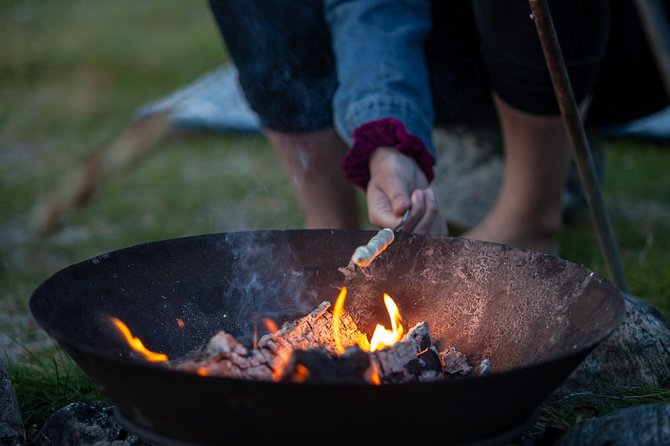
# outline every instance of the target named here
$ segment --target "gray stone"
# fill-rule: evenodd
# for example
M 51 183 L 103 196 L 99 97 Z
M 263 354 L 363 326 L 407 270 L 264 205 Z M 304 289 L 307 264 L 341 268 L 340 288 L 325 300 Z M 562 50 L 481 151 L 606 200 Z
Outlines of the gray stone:
M 2 360 L 0 360 L 0 446 L 13 446 L 19 443 L 24 437 L 23 423 L 18 402 Z
M 598 391 L 599 385 L 614 386 L 631 386 L 641 384 L 659 386 L 670 381 L 670 324 L 652 304 L 630 295 L 625 295 L 626 314 L 622 323 L 609 338 L 594 350 L 568 379 L 558 392 L 566 393 Z
M 451 225 L 464 229 L 473 227 L 484 217 L 495 201 L 502 181 L 503 169 L 502 142 L 498 126 L 484 126 L 475 128 L 467 125 L 453 125 L 437 129 L 433 133 L 437 161 L 433 186 L 437 192 L 438 204 Z
M 144 446 L 148 444 L 129 434 L 118 424 L 113 412 L 113 406 L 107 402 L 98 401 L 91 403 L 71 403 L 53 414 L 47 419 L 36 440 L 37 446 L 71 445 L 86 446 Z
M 590 420 L 579 425 L 556 441 L 555 446 L 579 446 L 583 445 L 594 446 L 658 446 L 670 444 L 670 404 L 657 404 L 653 405 L 645 405 L 627 408 Z

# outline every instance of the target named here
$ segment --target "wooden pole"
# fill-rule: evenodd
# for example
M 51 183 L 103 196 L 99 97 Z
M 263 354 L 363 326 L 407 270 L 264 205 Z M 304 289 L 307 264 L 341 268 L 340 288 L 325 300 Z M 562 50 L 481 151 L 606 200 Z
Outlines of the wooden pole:
M 598 183 L 591 152 L 584 127 L 580 117 L 578 108 L 570 82 L 566 66 L 562 55 L 548 5 L 546 0 L 529 0 L 530 7 L 549 72 L 564 124 L 566 128 L 581 182 L 590 211 L 601 251 L 611 278 L 621 291 L 628 293 L 628 287 L 610 221 L 604 203 L 603 197 Z

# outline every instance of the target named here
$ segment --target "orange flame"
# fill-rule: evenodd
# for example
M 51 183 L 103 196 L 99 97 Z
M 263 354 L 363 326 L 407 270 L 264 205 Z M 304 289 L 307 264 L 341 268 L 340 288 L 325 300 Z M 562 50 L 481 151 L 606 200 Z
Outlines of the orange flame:
M 273 380 L 276 382 L 280 381 L 282 377 L 287 366 L 288 366 L 292 356 L 292 349 L 285 345 L 280 345 L 275 354 L 276 355 L 270 366 L 272 367 Z
M 198 367 L 198 369 L 196 371 L 197 374 L 201 376 L 209 376 L 209 371 L 207 367 L 201 366 L 203 367 Z
M 337 350 L 338 354 L 342 354 L 345 352 L 345 348 L 341 341 L 341 316 L 343 311 L 347 293 L 347 288 L 343 287 L 340 291 L 333 310 L 333 335 Z
M 168 356 L 164 354 L 151 351 L 147 349 L 139 338 L 133 336 L 129 328 L 120 320 L 111 316 L 111 320 L 124 337 L 131 348 L 142 355 L 149 362 L 168 362 Z
M 270 333 L 274 333 L 278 331 L 278 327 L 277 325 L 272 319 L 268 318 L 263 318 L 263 322 L 267 329 Z
M 177 324 L 179 328 L 183 328 L 185 327 L 185 323 L 184 323 L 183 319 L 179 318 L 177 320 Z
M 377 365 L 374 361 L 371 361 L 370 366 L 370 367 L 366 372 L 366 378 L 368 382 L 374 385 L 381 385 L 381 378 L 379 369 Z
M 370 343 L 370 351 L 376 351 L 392 345 L 401 339 L 404 333 L 404 328 L 402 324 L 402 319 L 397 305 L 389 295 L 385 293 L 384 296 L 384 300 L 391 322 L 392 330 L 387 329 L 382 325 L 378 323 Z

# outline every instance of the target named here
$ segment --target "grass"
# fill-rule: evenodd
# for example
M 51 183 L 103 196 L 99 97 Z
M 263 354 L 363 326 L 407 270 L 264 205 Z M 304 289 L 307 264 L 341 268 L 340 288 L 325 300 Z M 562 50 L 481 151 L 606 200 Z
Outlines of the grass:
M 27 303 L 30 294 L 45 278 L 66 266 L 101 253 L 139 243 L 194 234 L 236 230 L 299 227 L 303 217 L 274 153 L 261 137 L 182 132 L 142 158 L 134 167 L 118 173 L 104 182 L 90 206 L 69 216 L 64 229 L 45 239 L 32 234 L 27 225 L 31 207 L 42 193 L 58 187 L 77 162 L 110 142 L 128 125 L 138 107 L 190 82 L 228 59 L 205 3 L 179 0 L 118 0 L 114 2 L 9 0 L 0 3 L 0 120 L 0 342 L 28 426 L 37 425 L 58 406 L 100 396 L 78 369 L 56 352 L 29 314 Z M 609 141 L 606 148 L 607 167 L 604 192 L 632 293 L 656 304 L 666 315 L 670 315 L 670 152 L 669 144 L 633 141 Z M 627 396 L 616 396 L 614 405 L 602 404 L 593 409 L 560 401 L 549 401 L 543 411 L 547 424 L 563 427 L 623 404 L 635 405 L 645 401 L 668 400 L 667 389 L 635 389 Z M 590 223 L 584 220 L 570 223 L 561 238 L 562 256 L 602 273 L 606 273 Z M 26 348 L 35 355 L 23 355 Z
M 14 387 L 15 392 L 21 406 L 25 431 L 28 442 L 32 442 L 38 430 L 49 416 L 57 410 L 73 402 L 91 402 L 104 399 L 100 391 L 82 371 L 66 356 L 58 351 L 52 355 L 32 355 L 20 362 L 8 362 L 7 371 Z
M 670 388 L 657 388 L 642 384 L 634 386 L 620 387 L 605 387 L 600 393 L 578 394 L 563 396 L 551 396 L 542 407 L 539 423 L 542 426 L 550 426 L 557 429 L 567 430 L 576 425 L 591 418 L 603 415 L 617 410 L 639 405 L 654 404 L 670 404 Z

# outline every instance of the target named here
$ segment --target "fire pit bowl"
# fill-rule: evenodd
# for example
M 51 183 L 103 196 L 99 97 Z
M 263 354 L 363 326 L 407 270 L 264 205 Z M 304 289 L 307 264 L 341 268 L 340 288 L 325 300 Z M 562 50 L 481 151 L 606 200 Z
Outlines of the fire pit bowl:
M 177 371 L 138 359 L 110 322 L 111 315 L 124 321 L 148 348 L 176 359 L 200 347 L 221 328 L 250 343 L 255 325 L 264 316 L 281 322 L 304 316 L 323 300 L 334 301 L 346 277 L 338 268 L 346 265 L 355 247 L 366 243 L 375 232 L 359 231 L 298 230 L 226 233 L 174 239 L 122 249 L 70 266 L 52 276 L 35 291 L 30 300 L 31 311 L 40 324 L 115 403 L 119 419 L 134 432 L 156 443 L 170 445 L 267 444 L 307 443 L 332 444 L 411 441 L 413 445 L 435 440 L 442 444 L 495 444 L 504 442 L 526 430 L 537 407 L 620 322 L 624 311 L 622 296 L 613 285 L 587 269 L 555 257 L 501 245 L 447 237 L 427 237 L 399 234 L 395 242 L 365 271 L 349 276 L 347 308 L 369 335 L 377 321 L 387 321 L 381 295 L 387 291 L 396 300 L 408 326 L 426 320 L 438 345 L 456 347 L 475 364 L 484 357 L 490 359 L 492 374 L 438 382 L 374 386 L 364 384 L 280 383 L 207 377 Z

